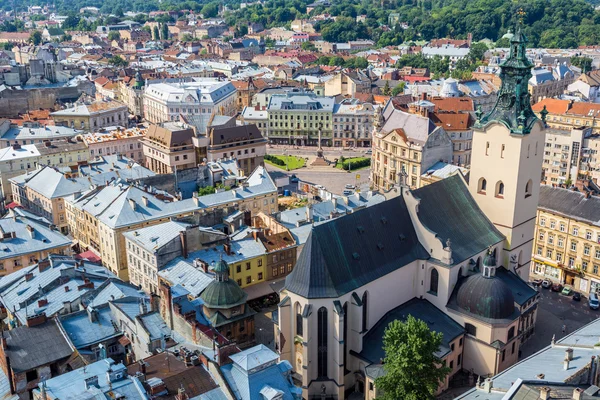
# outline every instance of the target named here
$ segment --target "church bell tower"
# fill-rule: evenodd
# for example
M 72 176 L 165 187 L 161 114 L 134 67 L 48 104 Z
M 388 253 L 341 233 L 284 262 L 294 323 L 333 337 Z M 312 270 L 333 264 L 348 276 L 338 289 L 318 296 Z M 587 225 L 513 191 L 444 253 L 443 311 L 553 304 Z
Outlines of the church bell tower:
M 484 115 L 481 109 L 477 109 L 472 142 L 472 154 L 469 184 L 469 191 L 481 209 L 495 226 L 506 238 L 502 253 L 498 257 L 498 264 L 516 273 L 523 279 L 528 280 L 532 252 L 536 214 L 542 170 L 542 158 L 544 150 L 545 126 L 545 113 L 542 113 L 542 120 L 538 119 L 531 108 L 528 82 L 531 76 L 532 63 L 527 59 L 526 52 L 527 39 L 519 26 L 510 41 L 510 52 L 508 57 L 500 66 L 502 83 L 495 106 L 490 112 Z

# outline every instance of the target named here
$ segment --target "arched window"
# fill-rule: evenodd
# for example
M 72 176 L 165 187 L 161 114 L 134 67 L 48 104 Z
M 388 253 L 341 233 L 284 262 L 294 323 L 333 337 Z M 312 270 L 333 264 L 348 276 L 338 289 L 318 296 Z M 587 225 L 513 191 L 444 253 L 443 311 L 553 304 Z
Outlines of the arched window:
M 295 309 L 296 315 L 296 335 L 301 336 L 303 336 L 303 326 L 302 309 L 301 305 L 298 303 L 296 303 Z
M 366 331 L 368 326 L 367 322 L 368 314 L 368 303 L 367 305 L 368 299 L 368 292 L 365 291 L 362 297 L 362 331 L 364 332 Z
M 527 198 L 531 196 L 532 194 L 532 181 L 531 179 L 526 183 L 525 194 L 525 198 Z
M 328 337 L 328 313 L 326 307 L 321 307 L 318 311 L 318 327 L 317 346 L 318 356 L 317 360 L 318 378 L 325 378 L 328 376 L 327 371 L 327 367 Z
M 498 197 L 503 197 L 504 193 L 504 185 L 502 181 L 498 181 L 496 184 L 495 193 L 496 191 L 495 196 Z
M 439 274 L 437 270 L 433 268 L 430 273 L 430 293 L 437 295 L 438 289 Z
M 481 177 L 478 183 L 478 192 L 485 194 L 486 189 L 487 185 L 487 183 L 485 179 Z
M 514 326 L 510 328 L 508 332 L 508 336 L 507 341 L 509 341 L 514 337 L 515 333 L 515 328 Z

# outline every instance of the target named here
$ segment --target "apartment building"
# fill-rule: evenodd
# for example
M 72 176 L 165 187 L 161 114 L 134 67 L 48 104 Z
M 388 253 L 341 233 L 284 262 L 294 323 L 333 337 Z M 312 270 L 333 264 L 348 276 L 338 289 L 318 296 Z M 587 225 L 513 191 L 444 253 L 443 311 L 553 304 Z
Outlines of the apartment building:
M 267 107 L 268 117 L 268 138 L 271 143 L 280 144 L 309 145 L 314 146 L 319 145 L 319 139 L 321 146 L 333 146 L 333 127 L 332 123 L 335 99 L 328 97 L 318 96 L 311 92 L 289 92 L 285 94 L 275 94 L 271 96 Z
M 122 127 L 111 127 L 94 132 L 82 135 L 81 138 L 88 148 L 91 160 L 97 156 L 104 156 L 116 154 L 120 154 L 134 160 L 139 163 L 144 163 L 144 154 L 142 148 L 142 141 L 146 133 L 146 129 L 137 127 L 126 129 Z
M 558 64 L 554 66 L 545 66 L 533 68 L 531 72 L 533 76 L 529 79 L 528 88 L 532 100 L 536 102 L 546 98 L 551 98 L 562 95 L 570 84 L 572 84 L 575 80 L 575 73 L 565 64 Z
M 66 172 L 50 167 L 44 167 L 38 166 L 38 169 L 16 177 L 9 180 L 12 186 L 13 200 L 24 207 L 48 219 L 63 233 L 79 234 L 76 230 L 70 230 L 66 211 L 65 198 L 71 198 L 76 197 L 95 188 L 104 186 L 109 182 L 119 178 L 123 183 L 155 175 L 155 174 L 130 160 L 119 155 L 102 157 L 98 156 L 88 163 L 78 165 L 78 169 L 70 169 Z
M 153 123 L 157 123 L 180 120 L 180 115 L 202 115 L 206 117 L 206 122 L 212 114 L 235 116 L 237 112 L 236 95 L 236 90 L 231 82 L 212 78 L 193 78 L 189 82 L 169 82 L 151 83 L 144 89 L 144 118 Z M 201 131 L 207 127 L 205 125 Z
M 42 144 L 47 141 L 54 141 L 65 140 L 77 136 L 82 131 L 63 126 L 55 126 L 43 125 L 36 121 L 25 121 L 21 126 L 8 124 L 9 129 L 4 132 L 0 138 L 0 148 L 4 148 L 9 147 L 14 144 Z M 3 124 L 0 123 L 0 134 L 2 131 Z M 3 121 L 9 122 L 7 119 Z
M 28 266 L 32 265 L 45 258 L 50 254 L 57 254 L 70 255 L 72 241 L 58 231 L 47 221 L 24 210 L 16 208 L 9 211 L 4 217 L 0 218 L 0 231 L 2 235 L 0 239 L 0 245 L 4 250 L 0 255 L 0 276 L 6 275 Z
M 334 105 L 333 118 L 333 146 L 338 147 L 371 147 L 371 142 L 374 112 L 374 108 L 372 104 L 368 103 L 362 103 L 357 99 L 353 98 L 351 99 L 345 99 L 340 103 Z
M 145 158 L 146 167 L 151 170 L 157 173 L 162 174 L 172 173 L 177 169 L 185 169 L 195 167 L 197 163 L 196 154 L 193 143 L 194 131 L 191 126 L 180 122 L 165 122 L 158 124 L 153 124 L 148 128 L 147 133 L 142 142 L 143 153 Z
M 209 128 L 206 149 L 206 158 L 208 162 L 215 162 L 221 159 L 234 158 L 237 160 L 238 166 L 244 173 L 248 177 L 256 167 L 264 165 L 264 156 L 266 155 L 267 139 L 263 137 L 258 127 L 253 124 L 237 126 L 235 118 L 226 118 L 227 122 L 217 125 L 214 121 Z
M 377 117 L 373 142 L 371 181 L 375 189 L 386 190 L 402 182 L 413 188 L 421 187 L 421 177 L 431 166 L 440 161 L 448 163 L 452 160 L 453 152 L 453 143 L 443 127 L 435 125 L 429 117 L 429 109 L 422 107 L 411 107 L 409 112 L 396 109 L 390 101 Z
M 600 104 L 581 102 L 574 102 L 571 100 L 566 100 L 547 98 L 540 101 L 532 106 L 533 111 L 540 116 L 545 107 L 547 113 L 546 120 L 547 126 L 553 129 L 570 130 L 573 128 L 591 127 L 594 133 L 600 133 Z
M 592 127 L 580 127 L 568 130 L 554 129 L 547 129 L 544 152 L 543 170 L 544 174 L 542 182 L 549 185 L 556 184 L 574 184 L 578 181 L 592 180 L 597 182 L 600 177 L 600 134 L 594 132 Z
M 80 163 L 88 161 L 89 157 L 88 149 L 83 142 L 74 142 L 69 140 L 62 141 L 45 142 L 41 145 L 35 144 L 31 144 L 25 145 L 15 144 L 8 148 L 0 149 L 0 183 L 4 202 L 12 201 L 12 191 L 10 179 L 15 177 L 37 169 L 39 164 L 58 168 L 65 167 L 75 167 Z
M 569 285 L 586 296 L 590 293 L 600 294 L 600 223 L 600 198 L 572 190 L 548 186 L 542 186 L 540 190 L 540 199 L 536 219 L 536 230 L 534 240 L 531 276 L 537 278 L 546 278 L 553 281 Z
M 145 83 L 139 70 L 137 70 L 134 80 L 130 77 L 126 77 L 118 82 L 118 99 L 126 105 L 130 113 L 140 118 L 144 116 L 143 112 L 144 112 L 143 96 Z
M 87 233 L 79 237 L 81 246 L 87 246 L 100 254 L 104 265 L 124 280 L 128 280 L 128 275 L 124 232 L 134 230 L 168 221 L 172 218 L 188 216 L 217 209 L 249 211 L 253 215 L 261 211 L 270 214 L 277 210 L 277 187 L 263 167 L 258 167 L 247 179 L 241 187 L 204 196 L 178 201 L 164 193 L 153 193 L 134 186 L 115 182 L 99 190 L 94 190 L 80 197 L 67 200 L 67 217 L 70 227 L 80 226 Z
M 51 113 L 50 115 L 54 120 L 56 124 L 87 131 L 95 131 L 102 128 L 119 125 L 128 126 L 128 110 L 126 105 L 115 100 L 103 101 L 101 100 L 88 103 L 77 104 L 73 107 Z

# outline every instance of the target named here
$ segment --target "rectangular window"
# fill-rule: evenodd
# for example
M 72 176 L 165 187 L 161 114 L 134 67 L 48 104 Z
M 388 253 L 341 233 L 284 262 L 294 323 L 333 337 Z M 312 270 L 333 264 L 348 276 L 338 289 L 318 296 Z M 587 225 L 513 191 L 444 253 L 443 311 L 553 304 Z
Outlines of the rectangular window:
M 555 221 L 551 220 L 550 223 L 550 227 L 551 229 L 555 229 L 556 223 Z M 562 232 L 562 229 L 561 230 Z
M 584 255 L 590 255 L 590 247 L 586 245 L 584 247 Z
M 570 247 L 572 251 L 576 251 L 577 249 L 577 243 L 575 241 L 571 241 L 571 247 Z
M 261 272 L 259 273 L 258 274 L 258 280 L 262 280 L 263 278 L 263 273 Z
M 246 284 L 250 284 L 251 282 L 251 276 L 247 276 L 246 279 Z
M 573 234 L 574 236 L 578 236 L 578 227 L 573 227 Z
M 251 264 L 250 262 L 246 262 L 246 270 L 250 270 L 251 268 Z
M 541 217 L 540 220 L 540 226 L 545 226 L 546 224 L 546 219 L 543 217 Z

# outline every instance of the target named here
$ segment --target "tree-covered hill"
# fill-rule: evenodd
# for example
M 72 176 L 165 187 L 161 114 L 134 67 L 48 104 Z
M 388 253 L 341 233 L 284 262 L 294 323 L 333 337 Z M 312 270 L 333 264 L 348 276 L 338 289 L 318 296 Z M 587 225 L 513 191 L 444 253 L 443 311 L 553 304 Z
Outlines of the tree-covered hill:
M 310 15 L 320 14 L 326 12 L 338 17 L 337 21 L 325 21 L 317 24 L 316 29 L 322 33 L 325 40 L 342 41 L 357 39 L 374 39 L 381 45 L 394 45 L 417 40 L 445 37 L 465 38 L 469 32 L 473 34 L 474 40 L 489 39 L 496 41 L 515 24 L 518 9 L 523 8 L 526 14 L 524 18 L 525 32 L 529 36 L 531 46 L 554 47 L 575 47 L 579 45 L 600 44 L 600 11 L 595 11 L 593 5 L 583 0 L 372 0 L 331 0 L 331 7 L 316 7 Z M 60 13 L 77 13 L 80 8 L 86 6 L 96 6 L 106 13 L 119 13 L 123 11 L 142 11 L 191 9 L 197 11 L 212 9 L 224 4 L 232 9 L 224 15 L 230 25 L 244 26 L 249 22 L 261 22 L 267 27 L 287 25 L 296 18 L 308 18 L 306 6 L 315 0 L 266 0 L 263 4 L 253 3 L 240 10 L 240 0 L 216 1 L 212 0 L 142 0 L 55 0 Z M 409 28 L 405 30 L 398 25 L 386 29 L 382 25 L 389 25 L 389 14 L 397 14 L 399 22 L 408 24 Z M 14 0 L 22 9 L 31 4 L 45 3 L 45 0 Z M 355 22 L 358 15 L 366 15 L 366 20 L 359 23 Z M 13 2 L 7 0 L 1 7 L 8 10 Z M 596 3 L 600 0 L 588 0 Z

